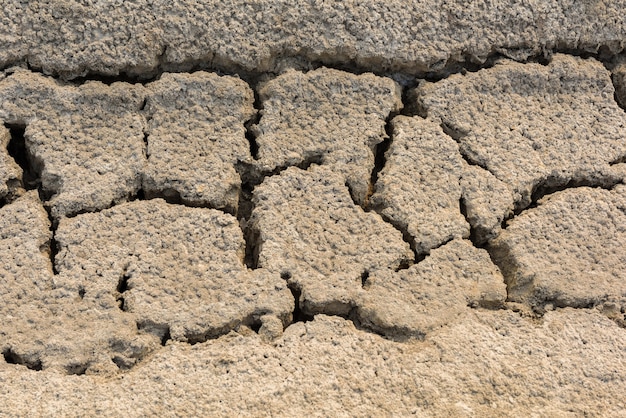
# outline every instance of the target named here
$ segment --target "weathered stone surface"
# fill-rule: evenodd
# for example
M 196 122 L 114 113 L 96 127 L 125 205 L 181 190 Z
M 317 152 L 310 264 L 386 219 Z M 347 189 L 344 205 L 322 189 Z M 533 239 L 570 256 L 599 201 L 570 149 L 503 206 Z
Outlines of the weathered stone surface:
M 478 166 L 464 163 L 461 179 L 462 199 L 466 218 L 473 230 L 473 241 L 479 244 L 483 244 L 498 235 L 503 221 L 512 215 L 514 207 L 514 199 L 509 187 L 490 172 Z
M 251 3 L 243 0 L 217 1 L 182 0 L 155 3 L 145 0 L 129 2 L 80 2 L 73 0 L 58 0 L 45 3 L 6 0 L 0 13 L 0 66 L 23 60 L 47 73 L 57 73 L 70 78 L 90 72 L 113 75 L 123 72 L 139 75 L 149 74 L 158 67 L 188 69 L 199 63 L 231 70 L 269 71 L 303 61 L 347 65 L 378 71 L 396 71 L 423 72 L 441 69 L 449 62 L 481 62 L 495 52 L 521 59 L 555 49 L 596 52 L 600 49 L 616 52 L 623 50 L 626 28 L 622 16 L 626 3 L 622 0 L 579 2 L 564 0 L 518 3 L 503 0 L 469 2 L 458 0 L 443 3 L 433 0 L 408 3 L 404 1 L 318 2 L 310 1 L 264 0 Z
M 618 185 L 612 191 L 585 187 L 566 190 L 546 197 L 539 202 L 539 206 L 524 212 L 512 220 L 507 229 L 492 242 L 493 252 L 505 275 L 509 291 L 509 298 L 515 301 L 526 301 L 540 309 L 546 303 L 558 306 L 587 307 L 603 303 L 614 304 L 617 316 L 621 305 L 622 315 L 626 306 L 626 253 L 624 249 L 626 242 L 626 186 Z
M 28 299 L 30 294 L 38 294 L 52 288 L 52 266 L 49 257 L 51 234 L 48 216 L 37 196 L 36 192 L 32 191 L 25 194 L 12 203 L 4 206 L 0 210 L 0 294 L 3 299 L 2 307 L 5 308 L 16 303 L 15 299 Z
M 8 153 L 7 148 L 11 139 L 9 130 L 2 126 L 0 126 L 0 201 L 16 190 L 21 185 L 22 175 L 22 170 L 12 157 Z
M 362 325 L 386 335 L 397 336 L 423 336 L 434 330 L 457 320 L 463 315 L 468 314 L 469 307 L 486 307 L 491 308 L 503 306 L 506 296 L 506 288 L 501 273 L 491 261 L 488 254 L 485 250 L 474 248 L 469 241 L 455 239 L 432 252 L 426 259 L 408 269 L 395 272 L 388 270 L 378 271 L 368 277 L 364 294 L 357 310 L 357 317 Z
M 400 88 L 393 80 L 368 74 L 356 75 L 331 69 L 321 69 L 305 73 L 291 71 L 268 82 L 259 91 L 263 109 L 260 121 L 256 128 L 259 159 L 256 166 L 262 171 L 272 171 L 278 168 L 313 161 L 332 167 L 334 171 L 341 175 L 350 187 L 353 196 L 360 204 L 364 203 L 369 192 L 371 174 L 375 162 L 374 147 L 386 138 L 385 120 L 391 112 L 399 110 L 402 106 Z
M 456 237 L 469 237 L 469 227 L 460 210 L 461 187 L 460 182 L 463 160 L 459 152 L 457 143 L 443 132 L 436 123 L 417 117 L 410 118 L 399 116 L 392 120 L 393 140 L 386 154 L 386 163 L 375 185 L 376 191 L 371 198 L 371 206 L 403 231 L 407 231 L 412 239 L 412 245 L 418 254 L 424 254 Z
M 379 269 L 394 269 L 413 261 L 413 255 L 407 243 L 403 242 L 401 233 L 385 222 L 376 213 L 365 212 L 353 202 L 343 179 L 328 167 L 313 165 L 306 171 L 296 168 L 289 168 L 279 175 L 268 178 L 254 190 L 255 207 L 250 222 L 251 228 L 257 232 L 258 265 L 271 271 L 280 273 L 291 285 L 301 290 L 300 302 L 302 310 L 311 314 L 321 313 L 346 314 L 355 306 L 362 288 L 362 276 Z
M 613 69 L 612 74 L 612 79 L 615 87 L 616 93 L 616 98 L 618 102 L 622 107 L 622 108 L 626 107 L 626 59 L 622 58 L 621 62 Z
M 139 328 L 163 337 L 169 332 L 173 340 L 194 342 L 201 341 L 225 333 L 241 324 L 253 325 L 260 322 L 263 315 L 275 315 L 285 324 L 289 323 L 293 304 L 293 297 L 278 273 L 272 274 L 264 270 L 248 271 L 243 263 L 244 243 L 236 218 L 213 209 L 191 208 L 167 204 L 162 199 L 126 203 L 94 214 L 85 214 L 61 221 L 56 236 L 60 251 L 56 257 L 59 285 L 70 291 L 84 293 L 84 300 L 95 300 L 104 307 L 117 307 L 119 298 L 123 298 L 121 309 L 136 315 Z
M 208 411 L 217 416 L 234 416 L 258 413 L 279 416 L 331 416 L 340 411 L 347 416 L 409 415 L 443 417 L 456 416 L 573 416 L 593 415 L 620 416 L 626 406 L 622 397 L 626 381 L 623 371 L 626 366 L 626 332 L 598 313 L 569 309 L 548 312 L 541 321 L 527 319 L 509 311 L 472 311 L 452 327 L 442 329 L 423 342 L 395 343 L 356 329 L 351 322 L 337 317 L 316 316 L 315 321 L 291 325 L 276 345 L 268 345 L 254 334 L 234 333 L 211 342 L 192 346 L 180 343 L 169 344 L 142 367 L 140 373 L 130 372 L 121 379 L 101 379 L 91 376 L 72 379 L 52 373 L 19 373 L 16 366 L 0 363 L 0 380 L 4 383 L 0 402 L 17 415 L 84 415 L 85 411 L 103 416 L 202 415 Z
M 505 61 L 494 67 L 465 75 L 454 75 L 440 82 L 422 84 L 417 91 L 419 104 L 427 113 L 429 118 L 443 125 L 459 141 L 461 152 L 470 161 L 487 169 L 512 190 L 517 208 L 524 208 L 530 204 L 533 192 L 539 188 L 555 188 L 571 184 L 612 185 L 622 180 L 623 174 L 612 169 L 611 163 L 623 159 L 626 154 L 626 116 L 614 101 L 614 89 L 608 72 L 598 61 L 557 54 L 549 65 L 512 63 Z
M 18 71 L 0 82 L 0 121 L 26 125 L 25 140 L 31 162 L 41 174 L 42 190 L 52 198 L 47 202 L 55 219 L 85 211 L 101 209 L 126 200 L 137 192 L 141 186 L 141 175 L 145 161 L 143 135 L 146 120 L 139 113 L 144 97 L 143 86 L 117 82 L 109 86 L 99 82 L 88 82 L 78 87 L 62 85 L 52 79 L 26 71 Z
M 204 72 L 197 72 L 192 74 L 163 74 L 159 80 L 149 85 L 146 106 L 148 145 L 147 149 L 148 161 L 143 179 L 143 189 L 147 196 L 178 197 L 183 203 L 194 206 L 208 206 L 236 213 L 241 181 L 234 165 L 239 161 L 250 159 L 249 143 L 245 136 L 244 122 L 251 118 L 255 111 L 253 107 L 254 94 L 244 81 L 231 77 L 224 77 Z
M 128 368 L 158 345 L 158 339 L 151 336 L 138 334 L 134 318 L 118 309 L 109 309 L 101 303 L 80 299 L 78 292 L 72 296 L 57 287 L 57 276 L 53 275 L 52 266 L 49 256 L 51 234 L 47 215 L 35 192 L 28 192 L 14 202 L 0 209 L 0 279 L 2 283 L 0 294 L 0 313 L 3 319 L 0 325 L 0 348 L 6 361 L 23 365 L 36 370 L 54 368 L 66 373 L 79 374 L 86 372 L 108 372 Z

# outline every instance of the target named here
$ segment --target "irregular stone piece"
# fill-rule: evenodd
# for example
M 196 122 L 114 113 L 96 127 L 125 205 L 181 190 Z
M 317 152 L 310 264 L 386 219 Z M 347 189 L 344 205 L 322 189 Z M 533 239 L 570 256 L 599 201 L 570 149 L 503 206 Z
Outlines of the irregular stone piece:
M 507 296 L 503 277 L 498 269 L 491 261 L 488 253 L 484 250 L 475 248 L 469 241 L 456 239 L 436 249 L 422 261 L 408 269 L 395 272 L 388 270 L 377 271 L 367 278 L 366 291 L 357 310 L 357 316 L 362 325 L 387 335 L 400 336 L 423 336 L 436 329 L 457 320 L 461 316 L 468 313 L 468 306 L 494 308 L 502 306 Z
M 473 241 L 478 244 L 483 244 L 496 236 L 500 233 L 502 222 L 513 213 L 514 204 L 513 195 L 505 183 L 499 180 L 488 171 L 478 166 L 468 164 L 464 162 L 461 180 L 462 198 L 465 209 L 465 215 L 473 230 Z
M 505 61 L 492 68 L 465 75 L 455 75 L 436 83 L 426 83 L 419 86 L 417 92 L 419 104 L 427 113 L 429 118 L 444 125 L 448 132 L 458 140 L 462 154 L 470 161 L 488 170 L 512 190 L 518 210 L 531 204 L 535 190 L 560 188 L 568 184 L 610 186 L 621 181 L 623 176 L 611 169 L 610 164 L 626 157 L 626 116 L 614 101 L 614 89 L 608 72 L 599 61 L 557 54 L 549 65 L 521 64 Z
M 37 192 L 31 191 L 0 209 L 0 314 L 3 319 L 0 323 L 0 350 L 7 361 L 24 365 L 35 370 L 54 368 L 69 374 L 81 374 L 85 372 L 111 372 L 119 368 L 128 369 L 157 345 L 159 340 L 151 336 L 138 334 L 134 318 L 118 309 L 108 309 L 100 303 L 80 299 L 78 293 L 70 295 L 62 289 L 57 289 L 57 276 L 53 275 L 52 266 L 49 255 L 51 234 L 48 216 L 37 196 Z
M 574 2 L 570 0 L 547 0 L 540 2 L 513 2 L 502 0 L 469 2 L 461 0 L 446 1 L 424 0 L 419 2 L 366 0 L 357 2 L 328 2 L 269 0 L 251 2 L 243 0 L 214 1 L 182 0 L 163 2 L 140 0 L 129 2 L 96 2 L 84 3 L 73 1 L 29 2 L 6 0 L 0 13 L 0 65 L 4 67 L 21 60 L 47 73 L 56 73 L 69 78 L 91 73 L 114 75 L 122 73 L 145 76 L 154 74 L 158 68 L 188 70 L 197 65 L 210 65 L 232 71 L 275 71 L 294 63 L 304 67 L 308 61 L 362 68 L 378 72 L 388 71 L 421 72 L 441 70 L 448 64 L 466 61 L 480 63 L 495 52 L 519 59 L 540 55 L 553 49 L 597 52 L 600 48 L 613 54 L 623 50 L 626 37 L 626 25 L 623 20 L 624 0 L 599 0 L 591 2 Z
M 386 138 L 385 121 L 389 114 L 402 108 L 400 86 L 390 79 L 375 76 L 371 74 L 356 75 L 331 69 L 322 68 L 305 74 L 292 70 L 266 83 L 259 92 L 263 107 L 261 120 L 256 127 L 258 150 L 258 169 L 269 172 L 279 168 L 313 161 L 329 166 L 347 182 L 354 198 L 359 204 L 363 204 L 369 192 L 371 174 L 375 161 L 375 146 Z
M 19 300 L 28 299 L 29 295 L 37 294 L 52 289 L 52 266 L 49 258 L 51 234 L 48 216 L 37 196 L 37 191 L 31 191 L 26 193 L 13 202 L 0 208 L 0 295 L 3 299 L 2 309 L 14 304 Z
M 7 147 L 11 139 L 9 130 L 2 126 L 0 126 L 0 201 L 12 193 L 21 185 L 22 177 L 22 170 L 12 157 L 8 154 Z
M 393 140 L 386 154 L 386 163 L 375 185 L 376 191 L 371 198 L 372 207 L 412 237 L 412 245 L 418 254 L 424 254 L 456 237 L 469 237 L 469 227 L 460 210 L 461 187 L 460 182 L 463 160 L 459 152 L 457 143 L 443 132 L 439 126 L 422 118 L 398 116 L 392 120 Z
M 613 303 L 626 309 L 626 253 L 624 249 L 626 242 L 626 186 L 620 185 L 610 191 L 602 189 L 584 187 L 566 190 L 546 197 L 539 201 L 539 206 L 528 210 L 513 219 L 499 237 L 492 241 L 493 255 L 502 269 L 507 281 L 510 299 L 514 301 L 525 301 L 540 310 L 546 302 L 558 306 L 585 307 L 607 303 Z
M 163 74 L 159 80 L 149 85 L 146 107 L 148 122 L 148 161 L 143 179 L 143 189 L 147 196 L 176 196 L 185 204 L 195 206 L 208 206 L 236 213 L 241 181 L 239 175 L 235 170 L 235 165 L 238 161 L 250 158 L 249 144 L 245 136 L 244 122 L 252 117 L 254 94 L 244 81 L 231 77 L 224 77 L 204 72 L 197 72 L 192 74 Z
M 293 304 L 293 297 L 278 273 L 272 274 L 265 270 L 249 271 L 243 263 L 244 251 L 244 240 L 236 218 L 213 209 L 191 208 L 168 204 L 160 199 L 122 204 L 95 214 L 85 214 L 60 221 L 56 237 L 60 250 L 56 258 L 56 266 L 62 286 L 69 291 L 84 293 L 84 298 L 97 300 L 100 305 L 108 307 L 121 305 L 122 310 L 135 314 L 140 328 L 164 338 L 168 332 L 174 340 L 194 342 L 202 341 L 225 333 L 241 324 L 254 325 L 265 315 L 273 315 L 286 324 L 290 321 Z
M 401 233 L 385 222 L 374 212 L 365 212 L 353 202 L 343 179 L 328 167 L 313 165 L 306 171 L 296 168 L 289 168 L 279 175 L 267 178 L 263 183 L 255 188 L 254 197 L 255 208 L 250 219 L 250 228 L 257 232 L 258 265 L 271 271 L 280 273 L 291 285 L 302 292 L 300 298 L 301 308 L 308 314 L 323 313 L 346 314 L 354 307 L 362 289 L 362 275 L 380 269 L 394 269 L 413 261 L 413 254 L 407 243 L 403 242 Z
M 126 200 L 137 193 L 141 186 L 141 175 L 145 161 L 143 135 L 145 120 L 139 112 L 144 100 L 142 86 L 118 82 L 108 86 L 98 82 L 88 82 L 78 87 L 62 85 L 46 77 L 21 70 L 0 82 L 0 120 L 26 125 L 25 140 L 32 165 L 41 173 L 41 183 L 44 193 L 51 195 L 48 205 L 55 220 L 81 212 L 98 210 Z
M 197 415 L 241 416 L 259 411 L 276 416 L 333 416 L 339 411 L 350 416 L 428 416 L 439 417 L 462 416 L 582 416 L 586 415 L 620 416 L 624 409 L 623 393 L 626 387 L 626 333 L 614 323 L 596 312 L 585 310 L 559 309 L 545 314 L 541 321 L 521 317 L 512 311 L 470 311 L 452 326 L 441 329 L 423 341 L 394 342 L 355 328 L 352 322 L 338 317 L 316 316 L 313 321 L 293 324 L 275 344 L 269 345 L 251 331 L 231 334 L 205 344 L 170 343 L 143 364 L 118 379 L 104 379 L 93 376 L 70 378 L 52 373 L 24 373 L 17 366 L 0 363 L 0 379 L 5 384 L 0 392 L 0 402 L 15 415 L 45 415 L 45 411 L 61 411 L 66 415 L 84 415 L 86 410 L 108 417 L 126 416 Z

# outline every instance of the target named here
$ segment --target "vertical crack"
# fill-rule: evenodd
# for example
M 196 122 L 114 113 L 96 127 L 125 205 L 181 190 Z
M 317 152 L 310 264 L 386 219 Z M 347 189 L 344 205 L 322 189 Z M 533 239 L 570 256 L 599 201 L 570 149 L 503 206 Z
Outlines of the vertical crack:
M 21 168 L 23 172 L 22 179 L 22 187 L 27 190 L 33 190 L 38 188 L 40 184 L 39 174 L 31 163 L 28 150 L 26 146 L 25 137 L 26 124 L 5 124 L 5 127 L 10 131 L 10 140 L 7 149 L 9 154 Z
M 300 303 L 301 289 L 294 283 L 288 283 L 288 287 L 290 290 L 294 298 L 294 310 L 292 314 L 292 323 L 303 322 L 308 322 L 314 319 L 314 315 L 309 315 L 303 312 L 301 308 Z M 288 280 L 283 273 L 283 279 Z M 291 278 L 290 274 L 288 277 Z
M 254 95 L 254 108 L 256 111 L 254 115 L 244 124 L 246 131 L 245 136 L 249 143 L 249 150 L 251 155 L 254 160 L 258 160 L 259 156 L 258 155 L 259 147 L 256 138 L 258 134 L 257 127 L 261 117 L 262 104 L 256 88 L 253 89 Z
M 125 301 L 124 294 L 129 288 L 128 283 L 129 278 L 130 280 L 130 275 L 128 272 L 129 265 L 126 265 L 121 276 L 120 277 L 116 289 L 117 293 L 116 300 L 118 303 L 119 308 L 123 311 L 126 311 Z

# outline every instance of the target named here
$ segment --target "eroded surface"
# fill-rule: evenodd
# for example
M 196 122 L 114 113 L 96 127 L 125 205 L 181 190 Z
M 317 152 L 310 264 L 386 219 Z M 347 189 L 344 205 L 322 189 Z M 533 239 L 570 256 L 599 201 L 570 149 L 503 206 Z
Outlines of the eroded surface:
M 146 115 L 149 120 L 147 134 L 147 151 L 148 161 L 143 180 L 143 188 L 147 196 L 162 196 L 170 200 L 178 200 L 191 206 L 208 206 L 236 213 L 241 185 L 241 179 L 235 169 L 236 162 L 250 158 L 249 145 L 245 135 L 244 123 L 254 115 L 253 102 L 253 93 L 246 83 L 233 77 L 220 77 L 211 73 L 197 72 L 193 74 L 165 74 L 157 81 L 149 85 L 146 106 Z
M 371 198 L 371 206 L 402 230 L 407 232 L 412 240 L 411 245 L 420 256 L 456 237 L 469 237 L 469 226 L 461 213 L 460 207 L 461 189 L 460 180 L 463 168 L 463 160 L 459 152 L 457 143 L 444 133 L 440 127 L 434 123 L 418 117 L 408 118 L 400 116 L 392 120 L 393 141 L 386 155 L 386 165 L 379 175 L 375 193 Z
M 390 79 L 375 76 L 371 74 L 355 75 L 330 69 L 321 69 L 304 74 L 293 70 L 265 84 L 259 92 L 263 108 L 259 124 L 255 128 L 258 147 L 258 170 L 270 172 L 278 168 L 312 161 L 330 167 L 341 176 L 350 188 L 354 199 L 360 204 L 364 203 L 370 191 L 370 177 L 375 161 L 375 147 L 386 138 L 385 121 L 391 112 L 401 109 L 400 87 Z
M 623 321 L 626 307 L 626 286 L 624 268 L 626 261 L 624 242 L 626 238 L 626 190 L 622 184 L 611 190 L 583 187 L 559 192 L 542 199 L 537 208 L 530 209 L 514 219 L 503 233 L 492 242 L 495 257 L 501 261 L 509 289 L 509 297 L 516 301 L 527 301 L 535 307 L 547 303 L 560 306 L 585 307 L 606 304 L 604 308 L 612 316 Z
M 624 29 L 621 2 L 449 2 L 442 4 L 391 2 L 201 2 L 7 2 L 0 16 L 0 188 L 0 393 L 1 415 L 177 415 L 516 416 L 623 415 L 626 357 L 624 266 L 626 119 L 624 115 Z
M 611 164 L 626 155 L 626 117 L 614 100 L 614 89 L 608 71 L 598 62 L 592 59 L 585 60 L 558 54 L 549 65 L 503 62 L 493 68 L 463 75 L 456 75 L 437 83 L 425 83 L 417 89 L 418 102 L 429 118 L 443 125 L 450 134 L 458 140 L 461 151 L 468 161 L 487 169 L 510 188 L 517 208 L 525 208 L 530 204 L 535 190 L 557 188 L 572 184 L 609 185 L 621 182 L 623 175 L 612 169 Z

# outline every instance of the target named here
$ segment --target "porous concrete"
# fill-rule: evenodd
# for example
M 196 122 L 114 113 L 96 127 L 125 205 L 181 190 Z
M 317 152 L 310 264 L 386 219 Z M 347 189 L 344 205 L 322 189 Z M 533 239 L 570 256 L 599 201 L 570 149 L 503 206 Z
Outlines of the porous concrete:
M 602 305 L 614 317 L 624 319 L 623 314 L 626 309 L 626 274 L 623 268 L 626 258 L 624 248 L 626 236 L 626 188 L 622 184 L 611 190 L 585 187 L 570 189 L 550 195 L 539 201 L 538 207 L 526 211 L 512 220 L 506 230 L 491 242 L 494 257 L 498 259 L 507 280 L 510 300 L 519 302 L 523 301 L 541 309 L 545 303 L 555 307 L 581 307 Z
M 443 3 L 431 0 L 408 3 L 402 0 L 345 2 L 263 0 L 251 3 L 243 0 L 214 1 L 182 0 L 155 3 L 147 0 L 120 3 L 112 1 L 82 3 L 74 0 L 57 0 L 45 3 L 6 0 L 0 13 L 0 67 L 23 61 L 43 72 L 69 78 L 90 74 L 116 75 L 122 73 L 139 76 L 152 75 L 159 68 L 187 71 L 202 65 L 229 71 L 275 71 L 294 65 L 305 67 L 312 62 L 368 69 L 372 71 L 400 71 L 418 74 L 442 70 L 456 63 L 481 63 L 496 53 L 522 60 L 529 57 L 547 55 L 553 50 L 573 50 L 591 53 L 602 51 L 618 53 L 624 49 L 626 32 L 623 14 L 626 3 L 622 0 L 598 0 L 591 2 L 574 2 L 570 0 L 549 0 L 540 2 L 480 1 L 470 3 L 460 0 Z
M 390 79 L 375 76 L 371 74 L 355 75 L 330 69 L 321 69 L 305 73 L 290 71 L 264 84 L 259 91 L 262 108 L 259 125 L 253 127 L 258 147 L 258 160 L 255 165 L 256 171 L 269 172 L 289 166 L 315 162 L 328 166 L 341 176 L 350 188 L 353 198 L 360 204 L 364 204 L 370 192 L 370 176 L 374 168 L 376 146 L 386 138 L 385 121 L 389 115 L 402 107 L 400 87 Z
M 236 78 L 203 72 L 198 72 L 191 74 L 163 74 L 159 80 L 149 85 L 145 109 L 148 120 L 147 137 L 147 163 L 142 182 L 144 192 L 147 197 L 160 196 L 192 206 L 205 206 L 226 210 L 233 214 L 237 212 L 241 180 L 235 169 L 237 162 L 250 159 L 249 143 L 245 136 L 244 123 L 254 115 L 253 103 L 254 95 L 246 83 Z
M 107 308 L 114 307 L 133 314 L 138 328 L 146 332 L 180 341 L 199 342 L 224 334 L 240 325 L 261 325 L 272 316 L 279 318 L 281 325 L 290 323 L 294 303 L 291 294 L 279 273 L 272 274 L 262 270 L 248 271 L 244 263 L 244 240 L 236 218 L 212 209 L 190 208 L 168 204 L 162 200 L 152 200 L 127 203 L 95 214 L 85 214 L 62 220 L 55 235 L 59 251 L 55 259 L 55 265 L 58 272 L 57 286 Z
M 614 99 L 614 88 L 608 71 L 599 61 L 557 54 L 548 65 L 531 63 L 525 64 L 504 61 L 494 67 L 463 75 L 458 74 L 436 83 L 422 83 L 415 92 L 419 108 L 432 120 L 442 125 L 459 143 L 461 152 L 469 162 L 486 169 L 511 189 L 516 207 L 521 209 L 530 205 L 537 190 L 558 188 L 573 184 L 606 186 L 621 182 L 623 174 L 613 170 L 611 164 L 624 158 L 626 154 L 626 116 Z
M 51 198 L 46 202 L 55 220 L 82 212 L 99 210 L 124 201 L 135 195 L 141 187 L 141 177 L 145 160 L 144 137 L 145 119 L 139 112 L 144 99 L 144 86 L 118 82 L 109 86 L 97 81 L 88 82 L 77 87 L 60 83 L 48 77 L 22 70 L 18 70 L 2 81 L 0 88 L 0 119 L 7 123 L 25 126 L 25 140 L 31 165 L 40 173 L 42 191 Z
M 463 170 L 463 160 L 459 152 L 457 143 L 444 133 L 437 124 L 419 117 L 410 118 L 399 116 L 392 120 L 393 140 L 386 154 L 386 163 L 375 185 L 376 191 L 371 198 L 371 206 L 399 228 L 410 236 L 412 246 L 419 255 L 425 254 L 454 238 L 469 237 L 470 228 L 461 212 L 461 186 L 460 181 Z
M 506 1 L 297 1 L 36 1 L 6 0 L 0 12 L 0 416 L 624 416 L 626 383 L 625 199 L 626 155 L 624 0 L 516 2 Z

